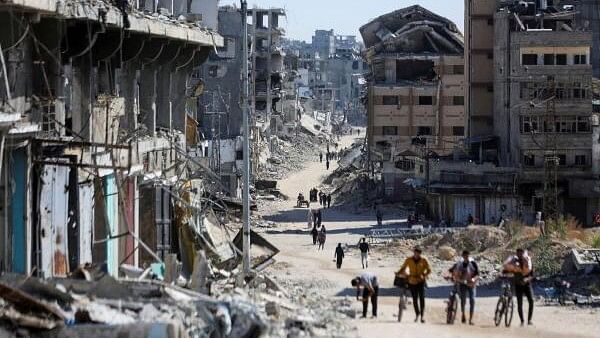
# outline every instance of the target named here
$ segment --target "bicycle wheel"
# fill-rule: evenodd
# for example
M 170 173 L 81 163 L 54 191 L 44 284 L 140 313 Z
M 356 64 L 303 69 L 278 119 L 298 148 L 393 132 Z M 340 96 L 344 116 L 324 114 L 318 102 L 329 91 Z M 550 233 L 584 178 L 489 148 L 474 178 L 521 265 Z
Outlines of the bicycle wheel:
M 496 326 L 499 326 L 502 320 L 505 310 L 505 303 L 504 298 L 505 297 L 501 296 L 498 301 L 497 304 L 494 317 L 494 322 Z
M 403 312 L 406 306 L 406 297 L 405 295 L 401 295 L 400 297 L 398 315 L 398 322 L 401 322 L 402 318 Z
M 457 298 L 455 294 L 454 294 L 449 297 L 447 307 L 447 324 L 451 324 L 450 325 L 454 324 L 456 317 L 457 308 L 458 304 Z
M 507 304 L 505 314 L 505 325 L 506 327 L 510 327 L 513 318 L 514 310 L 514 305 L 513 298 L 511 297 L 507 299 Z

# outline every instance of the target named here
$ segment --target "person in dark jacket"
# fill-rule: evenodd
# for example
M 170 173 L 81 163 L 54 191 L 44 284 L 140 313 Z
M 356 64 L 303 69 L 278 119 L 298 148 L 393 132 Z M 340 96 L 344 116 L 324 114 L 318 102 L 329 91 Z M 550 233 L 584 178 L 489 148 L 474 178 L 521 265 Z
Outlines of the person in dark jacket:
M 344 252 L 340 242 L 336 248 L 334 255 L 334 260 L 336 261 L 336 265 L 337 269 L 341 269 L 342 263 L 344 256 Z
M 331 196 L 329 193 L 327 196 L 327 208 L 330 208 L 331 206 Z
M 311 232 L 313 240 L 313 245 L 316 245 L 317 243 L 318 235 L 319 233 L 316 227 L 313 227 L 312 231 Z

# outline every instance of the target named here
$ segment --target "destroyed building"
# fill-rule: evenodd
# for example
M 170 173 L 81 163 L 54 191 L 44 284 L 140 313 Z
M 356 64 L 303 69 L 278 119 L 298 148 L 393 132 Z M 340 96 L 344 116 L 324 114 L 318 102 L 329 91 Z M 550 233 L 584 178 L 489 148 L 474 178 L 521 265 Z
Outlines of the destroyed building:
M 525 220 L 532 221 L 536 210 L 550 213 L 549 209 L 553 209 L 562 214 L 575 216 L 582 224 L 592 224 L 592 218 L 598 207 L 599 189 L 596 182 L 600 169 L 600 149 L 597 144 L 599 128 L 597 118 L 592 112 L 592 70 L 591 59 L 592 31 L 577 25 L 576 15 L 577 8 L 569 6 L 550 6 L 545 1 L 534 3 L 506 1 L 500 4 L 494 15 L 494 133 L 499 139 L 498 163 L 502 166 L 519 168 L 519 190 L 521 197 L 522 208 L 520 212 Z
M 381 16 L 360 28 L 366 49 L 366 58 L 372 70 L 368 82 L 368 151 L 371 165 L 381 169 L 388 196 L 400 193 L 405 176 L 398 155 L 408 150 L 425 157 L 435 154 L 441 156 L 450 154 L 459 140 L 465 137 L 465 101 L 463 43 L 462 35 L 454 23 L 417 5 Z
M 216 1 L 168 2 L 166 8 L 125 3 L 109 1 L 72 1 L 68 2 L 8 1 L 0 3 L 0 39 L 2 64 L 6 69 L 0 89 L 1 111 L 19 115 L 22 119 L 9 127 L 4 135 L 1 186 L 3 198 L 0 232 L 1 261 L 0 270 L 46 277 L 65 277 L 87 262 L 103 265 L 106 272 L 116 278 L 122 263 L 144 269 L 180 251 L 173 205 L 181 194 L 181 187 L 189 179 L 199 180 L 200 194 L 206 189 L 221 191 L 219 178 L 187 153 L 197 142 L 197 98 L 201 93 L 201 82 L 194 68 L 203 64 L 212 48 L 224 46 L 220 34 L 206 28 L 205 23 L 216 23 Z M 143 14 L 146 9 L 155 15 Z

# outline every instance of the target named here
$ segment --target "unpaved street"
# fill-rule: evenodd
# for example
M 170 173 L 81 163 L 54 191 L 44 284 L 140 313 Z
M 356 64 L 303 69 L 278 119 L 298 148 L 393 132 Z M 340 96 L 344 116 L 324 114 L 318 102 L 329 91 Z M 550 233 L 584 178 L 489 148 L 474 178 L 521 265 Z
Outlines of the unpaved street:
M 291 200 L 261 205 L 261 212 L 265 218 L 278 223 L 277 229 L 268 231 L 266 235 L 282 252 L 276 257 L 278 262 L 270 269 L 270 273 L 281 278 L 297 280 L 313 280 L 322 281 L 320 289 L 305 291 L 322 293 L 329 297 L 355 297 L 355 291 L 350 288 L 350 280 L 362 271 L 360 264 L 360 256 L 357 249 L 346 249 L 346 257 L 341 270 L 337 270 L 333 261 L 333 253 L 338 242 L 353 245 L 376 224 L 374 212 L 360 214 L 340 206 L 324 211 L 323 223 L 328 228 L 327 243 L 324 251 L 319 251 L 313 246 L 307 227 L 307 209 L 295 209 L 295 198 L 301 190 L 307 197 L 309 189 L 320 185 L 327 173 L 325 166 L 316 159 L 311 159 L 306 167 L 280 182 L 279 187 Z M 512 328 L 495 327 L 492 320 L 497 291 L 480 288 L 476 311 L 475 326 L 459 324 L 449 326 L 445 324 L 444 301 L 449 291 L 448 285 L 429 285 L 426 314 L 427 324 L 413 324 L 412 304 L 408 306 L 403 323 L 397 323 L 397 290 L 392 286 L 393 276 L 404 257 L 380 257 L 375 255 L 370 258 L 369 271 L 376 273 L 381 283 L 378 319 L 349 319 L 357 328 L 357 337 L 398 337 L 402 336 L 425 337 L 566 337 L 595 337 L 600 327 L 599 314 L 590 309 L 573 309 L 566 307 L 545 306 L 538 302 L 534 314 L 534 326 L 521 328 L 515 309 Z M 342 139 L 342 147 L 352 143 L 353 138 L 349 136 Z M 395 219 L 385 219 L 386 222 L 400 221 L 402 217 Z M 359 312 L 362 304 L 357 301 L 355 307 Z M 337 167 L 333 164 L 331 170 Z

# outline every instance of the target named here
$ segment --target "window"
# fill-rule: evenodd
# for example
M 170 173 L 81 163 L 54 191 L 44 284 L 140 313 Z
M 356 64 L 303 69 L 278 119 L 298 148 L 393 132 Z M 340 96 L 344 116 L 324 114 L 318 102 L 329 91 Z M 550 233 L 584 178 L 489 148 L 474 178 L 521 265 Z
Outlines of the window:
M 464 65 L 454 65 L 453 68 L 453 74 L 461 75 L 464 74 Z
M 398 105 L 398 96 L 384 96 L 383 95 L 382 100 L 383 105 L 391 106 L 390 105 L 394 106 Z
M 217 77 L 218 73 L 218 65 L 213 65 L 209 67 L 209 71 L 208 72 L 210 77 Z
M 465 104 L 464 97 L 465 96 L 453 96 L 453 105 L 456 106 L 463 106 Z
M 418 134 L 419 136 L 424 135 L 432 135 L 432 127 L 428 126 L 419 126 L 418 129 Z
M 383 126 L 382 134 L 386 136 L 393 136 L 398 134 L 398 127 L 396 126 Z
M 559 154 L 557 155 L 558 159 L 558 165 L 561 166 L 565 166 L 566 164 L 566 155 L 564 154 Z
M 587 55 L 583 54 L 584 55 L 574 55 L 574 64 L 577 65 L 586 65 L 587 63 Z
M 354 61 L 352 65 L 352 69 L 355 70 L 357 70 L 359 67 L 359 63 L 358 61 Z
M 522 57 L 522 65 L 537 65 L 538 63 L 538 58 L 537 54 L 523 54 Z
M 487 20 L 487 25 L 489 26 L 493 26 L 494 22 L 495 21 L 491 18 Z
M 556 83 L 556 88 L 555 86 L 556 93 L 556 97 L 558 100 L 562 100 L 566 98 L 566 94 L 565 83 Z
M 489 52 L 491 53 L 487 53 L 487 59 L 492 60 L 493 60 L 493 53 Z
M 487 91 L 488 93 L 492 93 L 494 92 L 494 88 L 493 85 L 489 85 L 491 86 L 487 86 Z
M 591 131 L 590 126 L 590 122 L 588 117 L 584 116 L 581 116 L 577 117 L 577 132 L 582 133 L 590 132 Z
M 555 55 L 553 54 L 544 54 L 544 65 L 555 65 Z
M 574 84 L 573 82 L 573 98 L 576 99 L 586 99 L 587 97 L 587 90 L 581 85 L 583 84 L 579 82 L 575 82 Z
M 567 54 L 557 54 L 556 57 L 556 65 L 567 65 Z
M 575 155 L 575 165 L 578 166 L 583 166 L 587 165 L 587 156 L 585 155 Z
M 575 117 L 567 116 L 562 116 L 560 117 L 556 117 L 555 122 L 555 128 L 556 132 L 561 133 L 572 133 L 576 132 L 576 125 L 577 121 Z
M 554 163 L 560 166 L 565 166 L 566 164 L 566 155 L 564 154 L 559 154 L 555 155 L 546 155 L 544 158 L 546 163 Z
M 527 154 L 523 155 L 523 165 L 526 167 L 534 167 L 535 165 L 535 156 L 532 154 Z
M 462 126 L 453 126 L 452 128 L 453 136 L 464 136 L 465 130 L 466 129 Z
M 539 118 L 536 116 L 523 116 L 521 119 L 522 123 L 521 124 L 521 132 L 523 133 L 527 133 L 538 132 L 539 130 Z
M 431 96 L 419 96 L 419 105 L 433 105 L 433 97 Z
M 236 160 L 243 160 L 243 150 L 237 150 L 236 153 Z
M 415 169 L 415 161 L 413 160 L 408 159 L 404 158 L 402 158 L 395 163 L 396 168 L 397 168 L 404 171 L 414 171 Z

